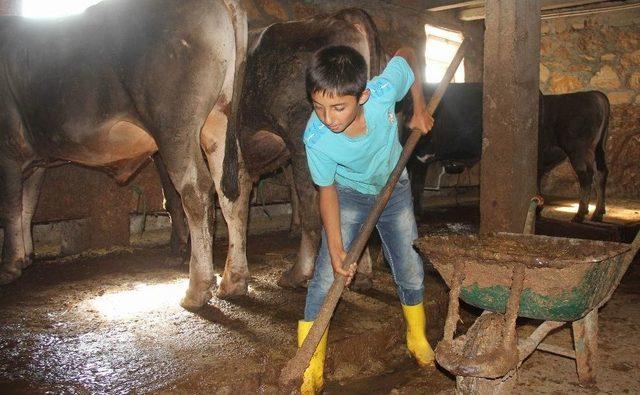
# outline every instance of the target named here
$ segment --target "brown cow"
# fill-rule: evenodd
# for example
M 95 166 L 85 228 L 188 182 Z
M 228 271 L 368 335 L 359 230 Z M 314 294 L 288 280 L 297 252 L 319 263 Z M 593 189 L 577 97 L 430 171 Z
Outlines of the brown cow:
M 1 17 L 0 22 L 0 55 L 3 77 L 0 83 L 0 123 L 2 134 L 0 145 L 0 215 L 5 233 L 0 283 L 7 283 L 17 278 L 33 258 L 31 222 L 46 167 L 61 161 L 68 161 L 107 170 L 119 181 L 126 181 L 156 150 L 181 197 L 192 240 L 189 287 L 181 305 L 189 308 L 199 307 L 207 301 L 215 281 L 212 264 L 211 190 L 214 183 L 226 218 L 243 216 L 246 211 L 243 200 L 249 182 L 238 154 L 235 114 L 238 104 L 232 98 L 242 79 L 247 39 L 246 15 L 234 0 L 108 0 L 89 8 L 81 15 L 48 21 L 38 21 L 17 17 Z M 242 231 L 231 230 L 230 255 L 245 242 Z

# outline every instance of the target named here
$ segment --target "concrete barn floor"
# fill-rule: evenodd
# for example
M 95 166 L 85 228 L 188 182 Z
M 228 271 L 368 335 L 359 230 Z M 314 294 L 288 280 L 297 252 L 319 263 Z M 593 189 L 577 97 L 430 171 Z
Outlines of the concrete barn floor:
M 164 248 L 131 249 L 100 256 L 84 256 L 37 262 L 15 283 L 0 288 L 0 393 L 111 393 L 134 392 L 243 394 L 248 393 L 277 393 L 276 382 L 280 369 L 295 352 L 295 326 L 302 313 L 305 291 L 281 289 L 276 284 L 279 274 L 289 266 L 295 255 L 297 240 L 285 232 L 249 237 L 248 247 L 252 280 L 249 295 L 232 301 L 213 300 L 197 314 L 180 309 L 178 302 L 186 286 L 187 270 Z M 414 365 L 403 345 L 404 324 L 390 274 L 382 265 L 375 269 L 374 289 L 363 294 L 349 291 L 340 303 L 330 329 L 325 393 L 380 394 L 454 393 L 455 383 L 452 378 L 440 370 L 422 371 Z M 637 340 L 640 327 L 640 269 L 637 262 L 632 265 L 612 299 L 601 311 L 599 344 L 601 353 L 598 384 L 591 389 L 578 386 L 574 361 L 537 351 L 521 366 L 518 393 L 640 393 L 640 347 Z M 435 209 L 428 212 L 420 229 L 421 234 L 475 232 L 477 228 L 477 209 L 465 207 L 451 210 Z M 436 273 L 429 271 L 427 276 L 428 332 L 433 344 L 441 334 L 446 307 L 446 288 Z M 572 344 L 570 330 L 564 328 L 549 336 L 547 342 L 568 347 Z M 221 272 L 225 253 L 216 253 L 215 268 Z M 478 312 L 470 309 L 463 318 L 467 327 Z M 518 330 L 523 334 L 531 332 L 533 323 L 525 322 Z M 217 239 L 215 251 L 225 251 L 224 242 Z

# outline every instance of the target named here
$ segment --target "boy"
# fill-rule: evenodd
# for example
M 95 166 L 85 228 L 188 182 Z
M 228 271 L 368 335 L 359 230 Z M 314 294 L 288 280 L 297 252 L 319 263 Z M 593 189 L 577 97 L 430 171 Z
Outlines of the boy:
M 378 194 L 383 187 L 396 164 L 402 149 L 398 139 L 398 127 L 394 110 L 396 102 L 402 99 L 410 88 L 414 102 L 414 115 L 408 127 L 427 133 L 433 125 L 433 119 L 427 112 L 414 53 L 408 48 L 399 49 L 381 74 L 367 83 L 367 66 L 363 57 L 353 48 L 345 46 L 331 46 L 315 53 L 306 75 L 306 91 L 314 110 L 307 125 L 303 138 L 306 149 L 309 169 L 315 184 L 319 187 L 319 201 L 323 227 L 321 247 L 315 263 L 314 275 L 309 284 L 303 321 L 299 321 L 298 342 L 300 347 L 308 332 L 336 275 L 347 276 L 347 285 L 355 273 L 356 264 L 346 271 L 341 268 L 349 247 L 369 213 Z M 423 302 L 423 265 L 411 242 L 418 237 L 411 196 L 410 183 L 405 169 L 376 225 L 380 235 L 385 256 L 390 264 L 407 324 L 407 347 L 422 367 L 434 365 L 434 354 L 425 336 L 425 316 Z M 327 334 L 326 331 L 304 375 L 301 393 L 317 393 L 323 386 L 323 369 Z

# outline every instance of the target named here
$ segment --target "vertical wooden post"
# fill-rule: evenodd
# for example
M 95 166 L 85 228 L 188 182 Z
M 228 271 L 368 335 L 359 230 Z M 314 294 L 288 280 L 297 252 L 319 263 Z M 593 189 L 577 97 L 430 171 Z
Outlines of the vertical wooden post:
M 538 134 L 540 36 L 540 0 L 526 0 L 512 1 L 486 0 L 486 9 L 483 84 L 483 131 L 480 202 L 481 220 L 480 229 L 482 233 L 497 231 L 522 232 L 530 197 L 536 194 Z
M 598 324 L 598 309 L 596 308 L 580 320 L 572 322 L 572 325 L 576 358 L 577 371 L 580 384 L 585 385 L 590 385 L 595 384 L 596 378 L 598 355 L 597 346 Z

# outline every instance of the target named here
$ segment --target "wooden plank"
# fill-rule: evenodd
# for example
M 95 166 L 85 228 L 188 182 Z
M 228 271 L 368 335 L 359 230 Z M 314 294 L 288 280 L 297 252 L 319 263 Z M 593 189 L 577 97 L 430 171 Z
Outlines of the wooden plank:
M 549 236 L 608 241 L 630 243 L 640 230 L 640 223 L 622 224 L 603 222 L 596 222 L 586 221 L 582 224 L 560 219 L 543 217 L 539 216 L 536 220 L 536 234 Z
M 552 18 L 558 16 L 568 16 L 572 14 L 586 14 L 611 10 L 615 10 L 621 7 L 627 8 L 640 6 L 640 2 L 632 1 L 615 1 L 611 2 L 602 0 L 572 0 L 574 1 L 564 0 L 560 1 L 556 0 L 541 0 L 542 19 Z M 469 8 L 458 11 L 457 15 L 460 20 L 467 21 L 479 20 L 485 18 L 485 7 L 479 7 Z
M 538 0 L 504 1 L 488 0 L 484 52 L 483 105 L 483 136 L 480 185 L 480 233 L 500 231 L 522 232 L 530 199 L 537 191 L 538 100 L 540 45 L 540 9 Z
M 463 1 L 457 0 L 433 0 L 428 2 L 427 11 L 435 12 L 448 10 L 465 7 L 481 6 L 484 4 L 484 0 Z
M 613 224 L 604 225 L 600 225 L 593 223 L 578 223 L 562 220 L 542 217 L 538 217 L 536 223 L 536 234 L 558 237 L 576 238 L 592 240 L 615 241 L 622 241 L 619 227 Z

